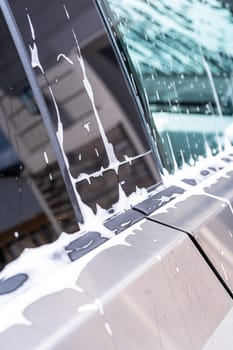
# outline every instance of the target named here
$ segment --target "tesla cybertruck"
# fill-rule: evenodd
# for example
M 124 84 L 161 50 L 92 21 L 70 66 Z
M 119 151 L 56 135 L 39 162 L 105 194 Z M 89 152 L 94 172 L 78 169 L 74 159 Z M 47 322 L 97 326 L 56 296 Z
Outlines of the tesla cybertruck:
M 218 0 L 121 0 L 68 0 L 62 1 L 0 0 L 0 41 L 0 195 L 0 349 L 61 349 L 144 350 L 233 349 L 233 344 L 233 97 L 233 1 Z

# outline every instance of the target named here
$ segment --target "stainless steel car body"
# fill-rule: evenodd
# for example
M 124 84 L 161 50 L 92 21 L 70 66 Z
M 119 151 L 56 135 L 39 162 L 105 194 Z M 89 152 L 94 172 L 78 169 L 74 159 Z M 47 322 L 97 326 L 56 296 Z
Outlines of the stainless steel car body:
M 233 295 L 233 156 L 230 148 L 215 157 L 210 156 L 194 166 L 166 177 L 159 173 L 161 164 L 153 163 L 157 156 L 146 161 L 146 165 L 156 186 L 150 186 L 127 207 L 121 206 L 113 216 L 110 210 L 100 223 L 96 216 L 91 216 L 90 222 L 74 235 L 60 237 L 56 242 L 33 251 L 25 251 L 17 260 L 6 266 L 0 274 L 0 349 L 90 349 L 146 350 L 159 349 L 163 350 L 220 349 L 232 349 Z M 38 10 L 37 5 L 25 0 L 26 14 L 21 3 L 10 2 L 10 7 L 4 7 L 9 2 L 0 0 L 5 18 L 9 15 L 8 9 L 12 10 L 11 19 L 17 20 L 11 25 L 22 33 L 22 38 L 10 28 L 18 50 L 28 56 L 24 46 L 30 36 L 30 49 L 35 54 L 38 27 L 44 33 L 38 41 L 42 48 L 41 61 L 48 71 L 48 86 L 42 85 L 43 71 L 37 60 L 38 76 L 34 75 L 31 66 L 27 71 L 32 89 L 38 89 L 42 102 L 38 104 L 38 93 L 36 101 L 42 113 L 49 96 L 42 97 L 51 82 L 55 85 L 56 67 L 53 61 L 55 50 L 57 62 L 62 57 L 65 61 L 61 76 L 68 77 L 66 88 L 60 92 L 61 96 L 67 92 L 67 101 L 73 100 L 68 93 L 73 93 L 75 83 L 66 65 L 72 66 L 76 57 L 83 70 L 84 65 L 77 47 L 72 43 L 72 52 L 66 56 L 70 43 L 66 32 L 74 33 L 73 23 L 52 35 L 51 44 L 46 48 L 44 36 L 54 24 L 48 20 L 53 12 L 60 18 L 60 11 L 70 21 L 69 6 L 77 11 L 75 19 L 80 25 L 82 48 L 86 53 L 99 42 L 102 34 L 94 36 L 95 32 L 104 33 L 96 9 L 91 1 L 68 2 L 65 4 L 55 3 L 46 14 L 47 2 Z M 128 119 L 132 122 L 135 110 L 127 111 L 128 106 L 116 109 L 116 100 L 109 110 L 101 105 L 101 98 L 110 101 L 110 95 L 88 66 L 87 71 L 93 79 L 98 102 L 95 112 L 102 107 L 106 129 L 113 127 L 119 111 L 124 115 L 117 120 L 126 130 L 130 129 Z M 66 152 L 61 148 L 62 166 L 68 166 L 61 172 L 68 177 L 72 167 L 66 165 L 73 159 L 68 152 L 73 149 L 70 128 L 64 134 Z M 40 167 L 36 161 L 39 157 L 35 150 L 27 148 L 23 158 L 28 169 L 33 174 Z M 83 131 L 89 132 L 90 123 L 83 112 L 82 133 L 71 124 L 81 145 L 87 143 Z M 55 230 L 62 230 L 59 223 L 39 192 L 38 197 L 46 208 Z M 129 131 L 131 140 L 139 144 L 137 151 L 147 155 L 137 132 Z M 124 177 L 117 173 L 117 184 L 120 198 L 120 185 L 135 175 L 128 172 Z M 119 153 L 122 160 L 120 166 L 115 164 L 110 170 L 136 162 L 137 156 L 132 160 Z M 105 177 L 101 167 L 100 173 L 81 179 L 89 183 L 98 176 Z M 85 79 L 82 75 L 83 71 L 78 66 L 79 88 Z M 30 16 L 31 12 L 39 23 L 35 30 Z M 92 32 L 87 32 L 87 18 L 93 22 Z M 98 191 L 108 196 L 105 184 Z M 20 137 L 22 142 L 30 126 L 26 128 Z M 61 42 L 61 35 L 64 40 L 59 52 L 56 45 Z M 81 105 L 91 104 L 84 96 Z M 83 87 L 78 92 L 76 98 L 83 94 Z M 71 110 L 76 113 L 76 107 L 68 105 Z M 142 105 L 136 98 L 138 109 Z M 76 205 L 76 217 L 80 208 Z M 51 127 L 52 138 L 56 135 Z M 81 13 L 86 14 L 83 22 Z M 119 148 L 124 143 L 120 139 Z M 41 25 L 46 22 L 46 29 Z M 101 68 L 96 64 L 96 71 Z M 17 47 L 16 38 L 20 41 Z M 49 108 L 45 112 L 52 113 Z

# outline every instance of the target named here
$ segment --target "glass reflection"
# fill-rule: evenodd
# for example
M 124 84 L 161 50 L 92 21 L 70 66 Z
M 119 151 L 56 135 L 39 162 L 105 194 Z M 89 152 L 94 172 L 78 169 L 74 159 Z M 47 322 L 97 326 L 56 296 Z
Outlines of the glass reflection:
M 19 3 L 14 1 L 10 3 L 29 55 L 53 122 L 54 132 L 58 132 L 61 125 L 63 134 L 62 144 L 67 165 L 77 190 L 77 195 L 83 206 L 88 205 L 94 215 L 104 209 L 104 218 L 126 208 L 119 201 L 121 195 L 126 199 L 133 193 L 136 197 L 140 188 L 148 188 L 161 180 L 155 166 L 147 140 L 142 133 L 136 109 L 132 101 L 117 63 L 92 1 L 78 2 L 68 0 L 66 6 L 60 3 L 34 2 L 24 0 Z M 3 218 L 0 224 L 0 268 L 20 255 L 24 248 L 34 247 L 54 241 L 62 232 L 73 233 L 79 230 L 70 199 L 61 174 L 54 151 L 45 128 L 30 85 L 26 77 L 5 22 L 1 16 L 1 77 L 0 82 L 1 106 L 0 124 L 2 133 L 0 137 L 0 148 L 3 139 L 0 166 L 4 163 L 3 152 L 9 153 L 7 167 L 0 169 L 1 174 L 2 194 L 6 193 L 7 199 L 1 206 L 1 216 L 8 220 L 7 225 L 3 225 Z M 83 63 L 85 67 L 85 73 L 90 83 L 94 98 L 93 106 L 90 90 L 84 82 Z M 92 26 L 86 26 L 91 12 Z M 109 160 L 110 153 L 117 158 Z M 79 44 L 83 60 L 80 60 Z M 93 214 L 92 221 L 95 226 L 95 218 Z M 102 126 L 102 135 L 99 120 Z
M 119 2 L 115 0 L 104 0 L 99 2 L 105 15 L 106 20 L 111 27 L 118 46 L 124 53 L 127 60 L 128 69 L 135 82 L 145 109 L 149 109 L 147 120 L 156 138 L 163 164 L 166 169 L 172 173 L 186 164 L 194 165 L 198 159 L 211 155 L 215 155 L 233 142 L 232 123 L 232 72 L 233 54 L 231 41 L 233 28 L 232 13 L 232 2 L 223 2 L 215 0 L 208 1 L 178 0 L 169 2 L 161 0 L 152 0 L 148 1 L 140 0 Z
M 45 158 L 56 159 L 50 145 L 47 132 L 44 127 L 37 105 L 33 96 L 32 91 L 21 64 L 11 37 L 2 15 L 0 19 L 1 30 L 0 77 L 0 191 L 1 195 L 0 218 L 0 269 L 7 263 L 19 256 L 25 248 L 33 247 L 54 241 L 64 229 L 67 232 L 74 232 L 78 230 L 71 203 L 60 172 L 55 162 L 56 171 L 53 171 L 52 167 Z M 51 197 L 53 188 L 59 184 L 62 195 L 61 199 L 63 208 L 60 203 L 54 203 Z

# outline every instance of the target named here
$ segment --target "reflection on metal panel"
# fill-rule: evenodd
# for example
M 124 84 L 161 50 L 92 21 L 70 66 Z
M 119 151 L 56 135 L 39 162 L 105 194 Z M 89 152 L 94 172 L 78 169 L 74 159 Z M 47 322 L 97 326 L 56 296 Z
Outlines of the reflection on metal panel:
M 203 350 L 207 350 L 232 349 L 233 347 L 232 325 L 233 323 L 233 307 L 229 312 L 220 324 L 214 333 L 208 341 L 204 347 Z
M 170 208 L 168 206 L 165 213 L 153 213 L 150 219 L 177 227 L 190 233 L 194 237 L 224 281 L 231 291 L 233 291 L 233 211 L 232 206 L 233 202 L 232 185 L 233 180 L 231 167 L 229 166 L 218 175 L 211 180 L 205 182 L 192 190 L 186 192 L 186 196 L 175 201 Z

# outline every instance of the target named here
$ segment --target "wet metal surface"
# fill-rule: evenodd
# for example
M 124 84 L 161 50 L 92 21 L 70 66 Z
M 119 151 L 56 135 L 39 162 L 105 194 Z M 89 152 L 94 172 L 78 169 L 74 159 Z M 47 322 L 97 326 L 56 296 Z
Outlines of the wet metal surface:
M 214 333 L 208 341 L 204 347 L 203 350 L 212 350 L 227 349 L 231 350 L 233 347 L 233 336 L 232 332 L 233 316 L 233 307 L 229 312 L 220 324 Z
M 221 177 L 216 181 L 209 185 L 204 186 L 204 191 L 193 194 L 183 200 L 179 201 L 173 207 L 167 208 L 167 213 L 156 213 L 151 215 L 151 219 L 187 231 L 193 236 L 232 292 L 233 288 L 233 215 L 232 206 L 233 199 L 232 182 L 233 184 L 232 172 L 227 172 L 226 175 Z
M 218 325 L 225 316 L 232 306 L 232 301 L 210 269 L 186 235 L 178 231 L 144 219 L 141 224 L 137 224 L 129 230 L 122 233 L 98 248 L 98 253 L 79 274 L 75 273 L 74 267 L 77 262 L 73 262 L 62 274 L 69 275 L 72 268 L 72 279 L 83 292 L 77 291 L 67 288 L 43 297 L 25 308 L 23 312 L 23 316 L 28 324 L 17 324 L 2 332 L 0 338 L 0 346 L 9 350 L 17 348 L 22 349 L 31 349 L 37 346 L 43 349 L 77 349 L 77 344 L 82 349 L 89 350 L 98 348 L 103 350 L 118 349 L 151 350 L 157 348 L 169 350 L 180 349 L 201 349 L 214 332 Z M 52 282 L 56 285 L 56 278 L 62 278 L 62 275 L 54 278 Z
M 66 159 L 64 170 L 69 181 L 73 179 L 77 187 L 69 189 L 77 193 L 78 202 L 86 209 L 85 203 L 93 209 L 93 215 L 87 215 L 88 228 L 85 234 L 70 241 L 64 234 L 59 244 L 44 252 L 45 264 L 33 270 L 30 259 L 27 268 L 31 274 L 20 273 L 5 279 L 0 279 L 0 294 L 4 299 L 12 292 L 12 301 L 1 309 L 0 332 L 0 349 L 54 349 L 149 350 L 185 350 L 202 349 L 205 344 L 219 344 L 215 334 L 229 335 L 229 326 L 233 304 L 232 299 L 220 279 L 224 280 L 229 289 L 233 290 L 233 171 L 226 173 L 208 185 L 203 185 L 200 192 L 198 185 L 232 162 L 232 155 L 222 157 L 219 164 L 198 169 L 195 175 L 183 173 L 178 186 L 173 185 L 154 194 L 150 193 L 147 199 L 131 208 L 124 200 L 134 193 L 139 196 L 138 189 L 147 188 L 161 180 L 156 164 L 152 161 L 151 150 L 141 144 L 141 128 L 135 128 L 135 107 L 131 115 L 114 100 L 110 103 L 111 92 L 106 92 L 103 77 L 97 77 L 97 66 L 89 67 L 81 53 L 89 49 L 89 62 L 98 61 L 98 55 L 108 52 L 109 45 L 99 47 L 97 42 L 102 40 L 102 32 L 97 41 L 83 29 L 93 16 L 85 17 L 85 10 L 90 14 L 96 13 L 92 1 L 69 1 L 63 5 L 56 1 L 48 4 L 43 0 L 41 4 L 31 7 L 30 0 L 23 0 L 23 4 L 10 1 L 26 45 L 32 55 L 30 64 L 36 69 L 37 81 L 30 79 L 33 91 L 39 93 L 38 103 L 49 115 L 51 104 L 56 111 L 55 117 L 58 136 L 62 165 Z M 199 156 L 209 157 L 211 149 L 210 143 L 201 151 L 184 156 L 188 151 L 175 153 L 176 145 L 168 134 L 162 145 L 170 155 L 167 159 L 168 170 L 173 173 L 190 161 L 194 166 Z M 28 171 L 35 173 L 35 150 L 41 147 L 44 158 L 41 170 L 46 169 L 51 161 L 47 145 L 39 140 L 39 144 L 28 147 L 31 164 L 24 164 Z M 166 79 L 163 71 L 162 97 L 170 100 L 170 90 L 166 83 L 170 78 L 175 94 L 184 92 L 184 100 L 177 96 L 177 101 L 186 103 L 187 84 L 190 73 L 183 79 L 186 85 L 175 87 L 176 74 Z M 114 210 L 109 208 L 117 202 L 123 211 L 100 224 L 94 214 L 103 206 L 105 213 L 112 215 Z M 212 90 L 208 90 L 205 99 L 215 106 L 219 104 Z M 190 103 L 199 108 L 199 117 L 206 112 L 198 107 L 197 95 L 194 90 Z M 53 201 L 57 205 L 59 200 L 63 201 L 62 191 L 55 189 Z M 209 74 L 201 68 L 200 80 L 209 84 Z M 128 91 L 125 86 L 122 92 L 124 103 L 129 104 Z M 33 126 L 29 123 L 19 123 L 21 128 L 25 127 L 23 135 Z M 46 175 L 45 182 L 55 183 L 52 173 Z M 110 54 L 105 57 L 104 71 L 109 63 L 115 65 L 115 60 L 108 62 Z M 218 275 L 202 256 L 202 250 L 213 265 Z M 98 26 L 89 31 L 95 34 L 101 28 L 98 16 Z M 112 87 L 119 91 L 119 85 L 110 77 Z M 21 236 L 16 230 L 12 236 L 18 242 Z M 18 103 L 24 87 L 19 93 L 13 92 Z M 12 102 L 5 87 L 3 96 Z M 27 270 L 21 259 L 18 269 Z M 52 114 L 48 129 L 53 133 Z M 153 86 L 160 84 L 159 78 L 153 79 Z M 43 279 L 43 270 L 48 269 L 47 279 Z M 97 44 L 97 57 L 91 48 Z M 34 144 L 34 135 L 38 134 L 37 129 L 30 137 Z M 216 146 L 216 152 L 223 148 L 221 143 Z M 62 207 L 62 215 L 67 210 L 67 206 Z M 201 54 L 202 62 L 207 54 Z M 195 89 L 200 90 L 200 81 Z M 189 118 L 186 110 L 183 117 Z M 81 13 L 78 19 L 74 13 Z M 79 167 L 86 162 L 86 168 Z M 49 21 L 52 13 L 54 21 Z M 114 71 L 116 77 L 121 73 Z M 218 75 L 218 81 L 224 78 Z

